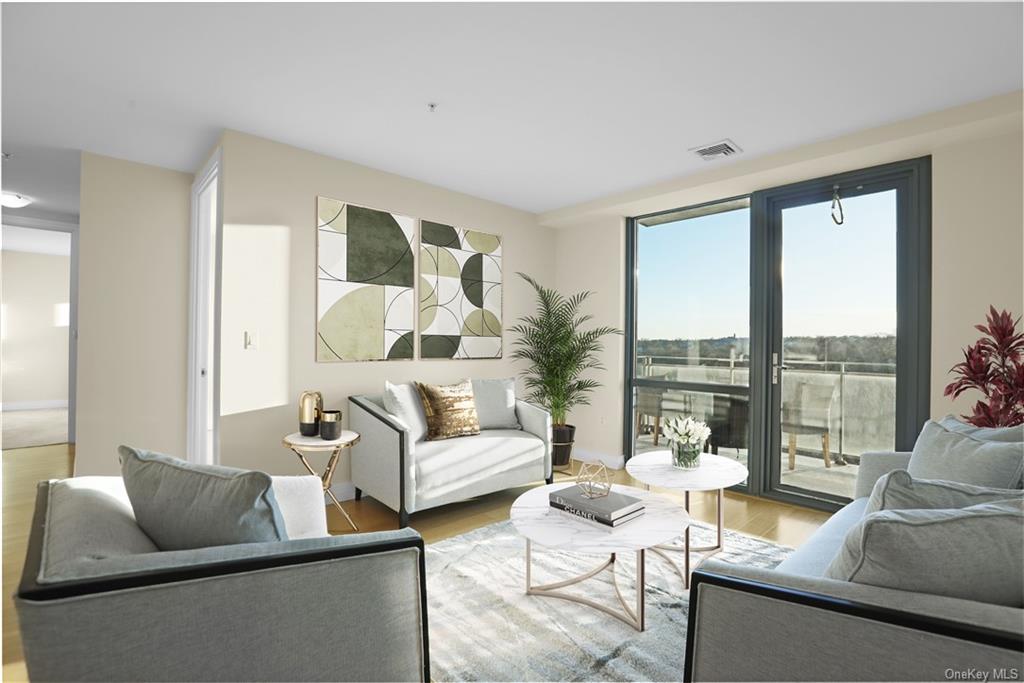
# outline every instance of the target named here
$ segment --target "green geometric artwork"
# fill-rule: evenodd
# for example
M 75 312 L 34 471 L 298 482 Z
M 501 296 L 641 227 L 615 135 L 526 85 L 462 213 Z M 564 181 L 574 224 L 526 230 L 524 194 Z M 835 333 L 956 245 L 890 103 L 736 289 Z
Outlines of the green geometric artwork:
M 421 225 L 419 326 L 421 358 L 477 359 L 502 357 L 502 300 L 501 237 L 489 234 L 422 220 Z
M 363 207 L 324 197 L 317 197 L 317 362 L 413 359 L 414 329 L 414 269 L 413 246 L 416 220 L 408 217 Z

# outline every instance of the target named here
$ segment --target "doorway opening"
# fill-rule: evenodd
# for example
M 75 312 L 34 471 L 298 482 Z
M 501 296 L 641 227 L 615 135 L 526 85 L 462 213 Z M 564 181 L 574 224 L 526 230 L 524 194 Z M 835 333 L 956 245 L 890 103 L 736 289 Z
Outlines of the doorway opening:
M 77 225 L 39 220 L 37 228 L 18 225 L 12 220 L 3 225 L 0 242 L 2 290 L 0 297 L 0 354 L 2 362 L 2 446 L 4 450 L 75 442 L 75 391 L 77 331 Z

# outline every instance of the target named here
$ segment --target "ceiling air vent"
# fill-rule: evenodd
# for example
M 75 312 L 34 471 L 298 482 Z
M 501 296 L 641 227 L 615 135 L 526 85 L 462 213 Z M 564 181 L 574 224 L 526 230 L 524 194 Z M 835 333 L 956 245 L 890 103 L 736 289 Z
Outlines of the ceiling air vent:
M 709 161 L 730 157 L 742 153 L 742 149 L 734 142 L 728 139 L 725 139 L 720 141 L 713 143 L 696 147 L 689 150 L 704 160 Z

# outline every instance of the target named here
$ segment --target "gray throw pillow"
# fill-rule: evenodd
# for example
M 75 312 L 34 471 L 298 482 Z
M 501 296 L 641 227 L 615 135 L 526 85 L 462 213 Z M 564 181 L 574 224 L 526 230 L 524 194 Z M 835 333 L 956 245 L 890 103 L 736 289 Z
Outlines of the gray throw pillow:
M 410 437 L 413 442 L 419 442 L 425 438 L 427 430 L 427 422 L 423 406 L 417 389 L 414 383 L 409 383 L 396 385 L 385 381 L 385 390 L 383 394 L 383 402 L 385 410 L 396 418 L 408 428 Z
M 925 424 L 914 446 L 907 470 L 914 478 L 953 481 L 979 486 L 1002 488 L 1018 488 L 1024 469 L 1024 443 L 984 441 L 956 431 L 952 431 L 929 419 Z
M 896 470 L 880 477 L 873 489 L 863 514 L 867 515 L 882 510 L 923 509 L 960 509 L 980 504 L 1012 499 L 1024 499 L 1024 490 L 983 487 L 941 480 L 914 479 L 906 470 Z
M 281 541 L 288 540 L 286 529 L 272 490 L 272 478 L 266 473 L 225 467 L 193 464 L 165 455 L 121 445 L 119 450 L 123 480 L 138 525 L 161 550 L 181 550 L 232 544 Z
M 871 513 L 849 531 L 839 552 L 824 574 L 829 578 L 907 591 L 932 594 L 1016 607 L 1024 607 L 1024 501 L 1018 499 L 977 505 L 961 509 L 913 510 L 889 510 Z
M 1014 442 L 1019 443 L 1024 442 L 1024 424 L 1010 427 L 992 428 L 978 427 L 964 422 L 952 415 L 947 415 L 938 422 L 949 431 L 958 432 L 982 441 L 1005 442 Z
M 521 429 L 516 412 L 515 380 L 510 379 L 490 379 L 472 380 L 473 389 L 478 417 L 481 430 L 494 429 Z

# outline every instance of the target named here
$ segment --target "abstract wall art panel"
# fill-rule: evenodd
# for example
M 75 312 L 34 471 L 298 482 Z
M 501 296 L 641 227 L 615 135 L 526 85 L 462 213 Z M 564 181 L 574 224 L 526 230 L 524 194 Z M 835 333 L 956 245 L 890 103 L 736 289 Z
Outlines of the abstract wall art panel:
M 321 362 L 412 359 L 414 354 L 414 263 L 415 219 L 388 212 L 363 207 L 324 197 L 317 197 L 317 360 Z
M 420 358 L 477 359 L 502 357 L 502 259 L 501 238 L 495 235 L 422 220 L 421 227 L 419 314 Z

